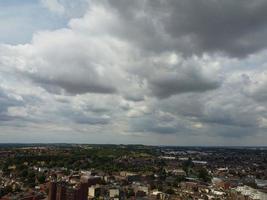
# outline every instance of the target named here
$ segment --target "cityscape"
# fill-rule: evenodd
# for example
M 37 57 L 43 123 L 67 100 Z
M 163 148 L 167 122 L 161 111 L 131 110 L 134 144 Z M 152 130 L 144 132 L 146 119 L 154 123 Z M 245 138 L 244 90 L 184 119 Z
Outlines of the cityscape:
M 69 144 L 24 145 L 18 144 L 7 144 L 1 146 L 0 153 L 1 157 L 0 164 L 1 168 L 0 193 L 2 200 L 11 200 L 15 199 L 28 200 L 77 200 L 100 199 L 162 199 L 193 200 L 197 199 L 212 200 L 222 199 L 235 200 L 256 200 L 267 199 L 267 148 L 253 147 L 185 147 L 130 145 L 101 145 Z

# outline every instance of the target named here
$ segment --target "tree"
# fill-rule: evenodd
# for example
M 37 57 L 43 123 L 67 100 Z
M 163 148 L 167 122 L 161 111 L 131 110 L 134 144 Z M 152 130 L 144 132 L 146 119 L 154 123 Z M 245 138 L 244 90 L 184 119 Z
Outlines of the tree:
M 182 167 L 184 171 L 185 171 L 188 176 L 190 171 L 190 170 L 194 165 L 194 164 L 191 157 L 189 157 L 188 160 L 183 163 L 183 167 Z
M 41 175 L 38 175 L 37 179 L 40 184 L 41 184 L 45 183 L 46 177 L 44 174 L 39 174 Z
M 23 169 L 19 174 L 21 177 L 26 178 L 28 175 L 28 170 L 27 169 Z
M 27 178 L 27 182 L 30 187 L 34 187 L 35 185 L 35 173 L 33 171 L 29 170 L 28 173 Z
M 5 195 L 12 192 L 12 188 L 9 184 L 9 186 L 7 186 L 4 188 L 0 190 L 0 198 Z
M 126 194 L 126 197 L 129 198 L 133 196 L 135 196 L 135 194 L 133 190 L 134 189 L 129 189 Z
M 175 193 L 175 191 L 171 188 L 169 188 L 164 192 L 171 195 Z
M 209 173 L 206 168 L 201 168 L 198 172 L 198 178 L 203 181 L 206 182 L 210 182 L 211 181 L 211 177 Z

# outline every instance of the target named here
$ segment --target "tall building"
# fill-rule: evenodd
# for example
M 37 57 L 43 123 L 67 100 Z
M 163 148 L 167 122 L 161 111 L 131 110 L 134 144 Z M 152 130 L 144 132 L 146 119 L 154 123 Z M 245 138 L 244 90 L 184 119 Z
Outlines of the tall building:
M 52 180 L 49 184 L 49 189 L 48 200 L 58 200 L 56 199 L 57 195 L 57 183 L 53 181 Z
M 56 196 L 56 200 L 66 200 L 66 183 L 62 182 L 63 183 L 58 183 L 57 186 Z
M 50 182 L 49 185 L 49 189 L 48 200 L 87 200 L 88 198 L 88 179 L 83 179 L 79 184 L 73 185 L 68 185 L 68 183 L 64 182 L 57 183 L 54 181 Z
M 77 188 L 69 187 L 66 189 L 66 200 L 81 200 L 80 197 L 79 192 Z
M 80 196 L 80 200 L 87 200 L 88 198 L 88 184 L 86 181 L 85 183 L 81 182 L 79 186 L 78 192 Z

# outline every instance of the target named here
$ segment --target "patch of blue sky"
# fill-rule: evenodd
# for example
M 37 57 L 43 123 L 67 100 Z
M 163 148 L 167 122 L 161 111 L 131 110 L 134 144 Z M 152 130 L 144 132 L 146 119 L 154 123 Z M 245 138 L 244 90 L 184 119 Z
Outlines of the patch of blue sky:
M 65 17 L 51 12 L 46 8 L 37 0 L 0 0 L 0 43 L 11 44 L 21 44 L 30 42 L 34 33 L 38 31 L 45 30 L 51 30 L 66 27 L 69 20 Z

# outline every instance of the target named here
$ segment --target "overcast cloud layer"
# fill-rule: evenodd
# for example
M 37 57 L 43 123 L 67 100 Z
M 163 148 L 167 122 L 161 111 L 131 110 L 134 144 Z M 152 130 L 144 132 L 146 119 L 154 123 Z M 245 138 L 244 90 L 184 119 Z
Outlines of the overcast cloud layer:
M 39 2 L 28 0 L 23 3 L 17 0 L 5 1 L 0 6 L 14 11 L 21 8 L 31 11 L 26 13 L 7 12 L 0 24 L 3 30 L 0 37 L 0 142 L 67 142 L 90 143 L 135 143 L 169 145 L 267 145 L 267 13 L 267 1 L 263 0 L 198 0 L 81 0 L 77 1 L 67 0 L 40 0 Z M 34 18 L 34 12 L 37 8 L 49 16 L 40 28 L 39 18 Z M 5 23 L 5 17 L 13 20 L 12 28 Z M 24 20 L 32 16 L 32 21 Z M 23 20 L 16 22 L 17 17 Z

